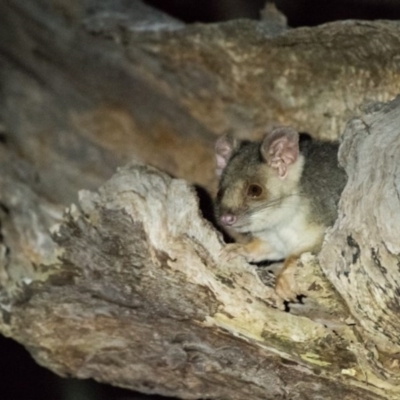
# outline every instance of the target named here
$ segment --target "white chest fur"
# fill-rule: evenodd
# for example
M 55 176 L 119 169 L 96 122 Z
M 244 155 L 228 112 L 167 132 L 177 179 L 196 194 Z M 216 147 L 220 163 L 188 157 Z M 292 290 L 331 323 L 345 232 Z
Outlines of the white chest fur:
M 280 215 L 258 215 L 259 220 L 257 224 L 263 225 L 263 229 L 257 229 L 254 236 L 267 243 L 272 250 L 271 254 L 268 255 L 268 259 L 278 260 L 286 258 L 291 255 L 299 255 L 304 252 L 313 250 L 321 243 L 325 230 L 324 226 L 313 224 L 310 223 L 305 209 L 297 204 L 298 208 L 290 208 Z

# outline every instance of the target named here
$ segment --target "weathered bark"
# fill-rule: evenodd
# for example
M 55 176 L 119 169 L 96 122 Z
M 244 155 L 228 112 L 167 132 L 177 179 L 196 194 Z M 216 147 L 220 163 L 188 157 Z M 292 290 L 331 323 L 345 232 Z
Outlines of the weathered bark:
M 218 257 L 223 244 L 220 234 L 200 214 L 195 192 L 189 184 L 145 164 L 150 163 L 174 175 L 213 188 L 212 144 L 216 135 L 230 129 L 243 136 L 254 137 L 269 124 L 290 123 L 317 136 L 335 138 L 359 106 L 373 100 L 389 100 L 400 88 L 396 57 L 400 36 L 400 27 L 394 23 L 342 23 L 278 33 L 265 22 L 245 21 L 187 27 L 136 2 L 61 2 L 54 0 L 19 1 L 10 0 L 0 3 L 0 52 L 1 115 L 5 126 L 0 145 L 0 331 L 24 344 L 39 363 L 64 376 L 86 377 L 137 390 L 189 398 L 242 399 L 338 399 L 400 399 L 398 294 L 399 290 L 399 178 L 398 174 L 400 101 L 373 107 L 347 125 L 339 157 L 350 179 L 342 196 L 339 217 L 318 257 L 305 253 L 296 272 L 299 289 L 306 297 L 303 304 L 291 305 L 290 312 L 281 311 L 270 274 L 238 259 L 226 266 Z M 97 191 L 97 186 L 112 174 L 115 168 L 133 156 L 138 160 L 122 168 Z
M 0 112 L 12 134 L 12 140 L 23 155 L 34 163 L 40 174 L 39 188 L 54 202 L 66 204 L 74 200 L 79 188 L 95 188 L 105 178 L 109 178 L 116 167 L 135 156 L 176 176 L 211 188 L 214 182 L 212 147 L 216 135 L 231 129 L 241 136 L 254 137 L 275 124 L 288 124 L 319 137 L 336 138 L 341 134 L 348 119 L 360 113 L 359 107 L 374 101 L 389 101 L 400 91 L 398 63 L 398 49 L 400 45 L 400 26 L 395 22 L 341 22 L 314 28 L 304 28 L 278 33 L 274 23 L 272 30 L 267 22 L 242 20 L 218 24 L 182 26 L 175 21 L 158 20 L 154 16 L 147 25 L 143 9 L 137 10 L 139 2 L 109 1 L 5 0 L 0 3 L 0 67 L 1 95 Z M 69 183 L 60 186 L 60 180 Z

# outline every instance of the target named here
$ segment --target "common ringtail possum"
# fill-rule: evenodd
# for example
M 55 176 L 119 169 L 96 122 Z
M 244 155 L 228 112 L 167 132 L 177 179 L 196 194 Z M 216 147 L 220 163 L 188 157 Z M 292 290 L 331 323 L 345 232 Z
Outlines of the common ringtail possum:
M 285 300 L 295 301 L 297 294 L 285 277 L 288 269 L 295 266 L 300 255 L 308 251 L 316 253 L 320 250 L 326 228 L 332 225 L 336 218 L 338 202 L 346 181 L 346 176 L 337 159 L 338 143 L 326 142 L 312 139 L 307 135 L 301 135 L 291 127 L 280 127 L 268 134 L 259 142 L 240 141 L 229 135 L 219 138 L 215 145 L 217 173 L 220 178 L 216 204 L 216 212 L 219 224 L 237 241 L 224 247 L 224 254 L 227 259 L 242 255 L 249 262 L 285 260 L 277 278 L 276 293 Z

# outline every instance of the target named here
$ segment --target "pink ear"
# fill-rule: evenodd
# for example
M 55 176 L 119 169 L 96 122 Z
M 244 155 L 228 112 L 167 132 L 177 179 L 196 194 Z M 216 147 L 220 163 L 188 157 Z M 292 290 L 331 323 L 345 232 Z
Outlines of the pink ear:
M 266 162 L 277 171 L 278 175 L 281 179 L 285 179 L 288 172 L 288 166 L 296 162 L 299 155 L 299 133 L 290 127 L 281 127 L 276 129 L 270 134 L 266 136 L 261 146 L 261 152 Z
M 233 153 L 236 149 L 237 145 L 237 140 L 229 134 L 223 136 L 218 139 L 215 145 L 216 169 L 217 176 L 221 176 L 221 175 Z

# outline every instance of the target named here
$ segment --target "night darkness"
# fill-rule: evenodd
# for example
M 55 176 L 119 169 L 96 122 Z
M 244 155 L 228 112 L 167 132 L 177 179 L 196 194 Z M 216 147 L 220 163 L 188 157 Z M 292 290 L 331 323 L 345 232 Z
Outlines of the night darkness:
M 14 341 L 0 336 L 0 367 L 1 393 L 0 400 L 104 400 L 108 399 L 125 400 L 162 400 L 160 396 L 147 396 L 129 391 L 95 383 L 94 381 L 81 381 L 73 379 L 63 379 L 36 364 L 26 349 Z M 276 0 L 276 6 L 287 16 L 289 25 L 293 27 L 304 26 L 312 26 L 331 21 L 347 19 L 400 19 L 400 2 L 372 0 L 337 0 L 332 2 L 317 0 Z M 186 22 L 214 22 L 238 18 L 246 18 L 257 19 L 265 3 L 263 0 L 148 0 L 147 3 L 168 13 Z

